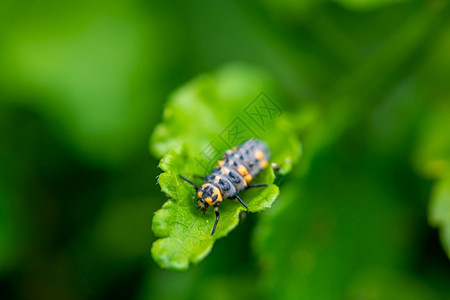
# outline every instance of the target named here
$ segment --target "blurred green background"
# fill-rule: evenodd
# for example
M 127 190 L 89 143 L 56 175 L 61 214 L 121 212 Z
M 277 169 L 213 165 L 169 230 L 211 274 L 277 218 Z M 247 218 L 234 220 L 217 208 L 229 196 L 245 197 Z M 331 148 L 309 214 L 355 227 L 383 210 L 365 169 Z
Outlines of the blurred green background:
M 450 299 L 450 264 L 437 229 L 430 226 L 427 214 L 435 183 L 448 176 L 450 152 L 450 6 L 445 0 L 338 0 L 148 1 L 22 1 L 2 0 L 0 4 L 0 299 L 9 299 L 335 299 Z M 156 182 L 158 158 L 150 156 L 147 143 L 156 124 L 161 121 L 164 105 L 171 92 L 193 78 L 236 61 L 263 68 L 274 77 L 282 95 L 275 100 L 294 117 L 292 122 L 303 144 L 304 154 L 292 173 L 281 180 L 281 195 L 272 209 L 257 215 L 248 215 L 230 235 L 216 243 L 211 254 L 203 262 L 185 272 L 162 271 L 151 259 L 150 248 L 155 238 L 151 231 L 151 217 L 166 199 Z

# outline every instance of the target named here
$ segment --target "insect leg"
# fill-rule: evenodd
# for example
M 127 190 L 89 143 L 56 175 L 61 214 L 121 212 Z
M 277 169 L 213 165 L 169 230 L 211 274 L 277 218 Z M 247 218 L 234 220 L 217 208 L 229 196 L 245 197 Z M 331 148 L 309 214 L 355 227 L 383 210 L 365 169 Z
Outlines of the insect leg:
M 249 188 L 258 187 L 264 187 L 269 185 L 267 184 L 254 184 L 253 185 L 249 185 L 248 184 L 247 189 Z
M 218 210 L 219 208 L 217 205 L 215 208 L 214 206 L 214 210 L 216 217 L 216 218 L 211 234 L 212 235 L 214 234 L 216 227 L 220 218 L 220 215 Z
M 198 190 L 198 186 L 192 181 L 181 175 L 178 176 L 194 186 L 196 190 Z
M 248 207 L 238 195 L 235 196 L 244 207 L 248 210 Z

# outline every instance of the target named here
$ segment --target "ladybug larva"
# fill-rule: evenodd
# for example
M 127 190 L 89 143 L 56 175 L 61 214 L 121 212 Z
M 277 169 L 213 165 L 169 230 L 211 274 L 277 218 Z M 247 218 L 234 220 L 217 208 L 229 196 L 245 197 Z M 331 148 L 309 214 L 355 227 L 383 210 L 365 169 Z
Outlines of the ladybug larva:
M 216 217 L 212 230 L 211 235 L 215 234 L 214 233 L 220 217 L 219 210 L 219 206 L 223 199 L 237 199 L 247 209 L 249 208 L 238 195 L 239 192 L 249 188 L 267 186 L 267 184 L 249 184 L 258 173 L 267 166 L 270 158 L 270 153 L 268 147 L 265 142 L 257 139 L 249 139 L 237 147 L 226 151 L 223 155 L 222 159 L 218 163 L 218 167 L 214 168 L 211 174 L 204 177 L 204 184 L 199 187 L 192 181 L 180 175 L 180 177 L 194 186 L 197 192 L 198 199 L 197 203 L 199 209 L 205 213 L 209 206 L 213 206 Z

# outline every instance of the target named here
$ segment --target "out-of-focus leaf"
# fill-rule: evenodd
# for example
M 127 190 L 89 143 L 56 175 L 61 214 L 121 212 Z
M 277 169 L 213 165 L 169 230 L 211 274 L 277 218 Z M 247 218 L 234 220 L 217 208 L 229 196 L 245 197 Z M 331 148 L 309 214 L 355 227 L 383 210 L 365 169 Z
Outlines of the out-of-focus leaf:
M 285 18 L 289 18 L 293 20 L 297 20 L 298 22 L 299 17 L 305 18 L 309 12 L 317 6 L 324 2 L 323 0 L 316 1 L 312 0 L 283 0 L 279 1 L 271 0 L 265 0 L 261 2 L 263 2 L 267 8 L 270 13 L 274 13 L 279 15 L 280 19 Z
M 11 201 L 10 195 L 6 195 L 4 187 L 1 181 L 0 184 L 0 275 L 4 272 L 10 270 L 16 263 L 19 250 L 18 247 L 19 243 L 17 238 L 19 234 L 17 227 L 16 220 L 13 218 L 14 214 Z
M 148 213 L 153 207 L 151 199 L 145 198 L 130 198 L 125 200 L 113 202 L 105 209 L 95 225 L 94 224 L 89 232 L 90 243 L 96 251 L 100 252 L 104 259 L 113 259 L 117 262 L 135 259 L 137 257 L 147 255 L 148 242 L 145 238 L 148 234 L 149 224 Z
M 291 299 L 294 293 L 302 296 L 302 299 L 322 299 L 343 298 L 356 272 L 369 265 L 389 265 L 408 261 L 406 251 L 417 228 L 411 219 L 411 207 L 400 202 L 391 186 L 391 180 L 382 174 L 389 165 L 375 160 L 376 155 L 360 157 L 351 152 L 347 146 L 343 146 L 342 153 L 336 155 L 336 147 L 327 155 L 320 153 L 313 162 L 308 174 L 301 178 L 297 177 L 284 185 L 277 210 L 273 209 L 262 215 L 254 236 L 254 250 L 258 254 L 262 273 L 261 288 L 268 298 Z
M 445 249 L 448 256 L 450 257 L 450 174 L 441 179 L 434 187 L 431 199 L 429 214 L 429 220 L 432 225 L 440 229 L 440 234 L 442 243 Z
M 443 299 L 439 295 L 422 281 L 415 278 L 413 274 L 409 274 L 388 268 L 376 267 L 371 266 L 356 274 L 347 292 L 345 299 L 357 300 L 355 299 L 377 300 L 381 299 L 386 300 L 407 299 L 416 300 L 422 299 L 424 300 Z
M 408 1 L 410 0 L 332 0 L 335 2 L 339 3 L 344 6 L 350 9 L 357 10 L 369 10 L 378 8 L 390 5 Z
M 448 54 L 450 50 L 450 28 L 448 22 L 442 29 L 438 36 L 434 48 L 421 69 L 418 78 L 421 82 L 422 93 L 426 99 L 427 108 L 423 110 L 419 129 L 413 154 L 413 161 L 417 170 L 424 176 L 437 180 L 433 188 L 428 213 L 428 217 L 430 224 L 438 228 L 443 246 L 450 257 L 450 136 L 449 132 L 450 104 L 447 98 L 450 92 L 450 88 L 448 79 L 450 74 L 450 59 Z
M 215 218 L 211 208 L 205 215 L 196 208 L 196 196 L 193 187 L 178 177 L 181 173 L 189 178 L 192 174 L 205 175 L 211 171 L 216 159 L 225 150 L 240 143 L 248 137 L 257 137 L 266 141 L 272 152 L 272 161 L 280 165 L 284 173 L 288 172 L 297 160 L 300 153 L 300 144 L 284 112 L 271 96 L 272 84 L 268 76 L 260 70 L 239 64 L 234 64 L 221 69 L 213 75 L 205 75 L 187 84 L 174 93 L 165 110 L 163 122 L 156 128 L 151 140 L 151 149 L 156 156 L 164 156 L 160 163 L 160 167 L 164 172 L 157 178 L 161 188 L 170 198 L 156 214 L 153 220 L 153 230 L 155 235 L 162 238 L 156 241 L 152 248 L 152 254 L 156 262 L 163 267 L 182 270 L 187 269 L 190 263 L 197 263 L 210 252 L 215 240 L 228 234 L 239 223 L 239 213 L 244 210 L 240 203 L 226 200 L 222 203 L 220 211 L 221 217 L 214 236 L 210 235 Z M 248 205 L 251 212 L 260 211 L 270 207 L 278 194 L 278 187 L 272 184 L 267 187 L 245 191 L 240 196 Z M 269 167 L 256 177 L 255 182 L 272 183 L 274 179 L 273 170 Z M 252 115 L 255 104 L 264 117 Z M 268 105 L 272 109 L 264 110 L 264 104 Z M 205 153 L 209 153 L 212 157 L 205 157 Z M 240 134 L 234 135 L 236 129 Z
M 158 91 L 147 83 L 154 82 L 161 72 L 156 71 L 157 60 L 164 60 L 165 56 L 157 54 L 162 43 L 156 43 L 158 33 L 154 24 L 155 20 L 146 13 L 137 9 L 134 3 L 127 1 L 119 1 L 112 5 L 107 5 L 102 1 L 87 5 L 85 1 L 75 4 L 61 5 L 52 1 L 45 1 L 37 5 L 31 1 L 24 1 L 0 21 L 0 38 L 2 45 L 0 52 L 0 80 L 7 100 L 17 102 L 37 112 L 54 125 L 61 137 L 84 157 L 97 163 L 108 164 L 117 164 L 136 150 L 138 144 L 148 133 L 149 119 L 155 119 L 159 109 L 150 106 L 158 103 L 155 99 L 149 100 L 150 95 L 158 95 Z
M 424 83 L 421 92 L 427 100 L 427 109 L 422 112 L 423 116 L 414 154 L 414 161 L 418 170 L 427 177 L 434 178 L 440 178 L 450 170 L 450 136 L 448 128 L 448 121 L 450 117 L 450 105 L 448 100 L 448 96 L 450 89 L 448 82 L 450 66 L 450 60 L 448 54 L 450 50 L 450 27 L 447 25 L 440 34 L 432 52 L 421 69 L 419 75 L 419 80 Z
M 450 170 L 450 136 L 448 128 L 448 122 L 450 115 L 450 107 L 446 101 L 442 101 L 442 103 L 436 103 L 436 107 L 433 108 L 425 119 L 424 124 L 421 130 L 417 145 L 415 156 L 415 162 L 417 167 L 425 176 L 433 178 L 440 178 Z

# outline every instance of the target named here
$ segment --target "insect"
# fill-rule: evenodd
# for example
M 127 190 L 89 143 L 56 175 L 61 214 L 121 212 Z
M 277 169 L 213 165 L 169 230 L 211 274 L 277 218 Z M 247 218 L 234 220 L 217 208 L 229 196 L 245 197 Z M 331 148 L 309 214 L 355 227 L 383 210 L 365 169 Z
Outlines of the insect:
M 226 151 L 219 162 L 217 167 L 212 170 L 212 173 L 204 177 L 204 184 L 200 186 L 180 174 L 179 176 L 183 179 L 194 186 L 196 190 L 198 198 L 197 203 L 199 209 L 205 213 L 211 205 L 214 209 L 216 219 L 212 229 L 211 235 L 213 235 L 220 218 L 219 210 L 219 206 L 223 199 L 237 199 L 248 211 L 248 207 L 238 195 L 240 191 L 250 188 L 267 186 L 267 184 L 249 184 L 258 173 L 267 166 L 270 158 L 270 153 L 268 147 L 265 142 L 257 139 L 249 139 L 237 147 Z

